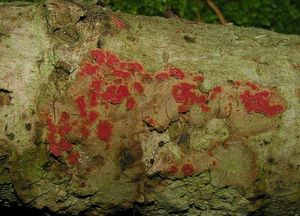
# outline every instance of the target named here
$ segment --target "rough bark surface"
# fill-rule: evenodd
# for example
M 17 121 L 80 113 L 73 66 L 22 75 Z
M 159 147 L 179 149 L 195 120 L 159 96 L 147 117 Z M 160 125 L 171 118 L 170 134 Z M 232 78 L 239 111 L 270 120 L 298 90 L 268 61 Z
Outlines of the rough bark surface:
M 44 5 L 22 3 L 0 4 L 0 206 L 23 205 L 39 209 L 46 209 L 50 213 L 73 215 L 107 215 L 128 212 L 145 215 L 300 215 L 300 129 L 300 37 L 251 28 L 241 28 L 230 25 L 218 26 L 176 19 L 136 16 L 113 12 L 100 6 L 55 0 L 48 0 Z

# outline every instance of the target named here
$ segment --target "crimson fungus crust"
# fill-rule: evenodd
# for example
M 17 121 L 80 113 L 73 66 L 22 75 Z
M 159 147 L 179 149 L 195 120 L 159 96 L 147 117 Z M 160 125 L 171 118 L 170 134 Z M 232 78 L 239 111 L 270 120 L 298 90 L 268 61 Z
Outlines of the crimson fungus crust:
M 126 107 L 128 110 L 132 110 L 136 108 L 136 102 L 133 97 L 129 97 L 126 103 Z
M 171 77 L 175 77 L 177 79 L 184 79 L 185 76 L 182 70 L 178 68 L 170 68 L 169 71 L 169 73 Z
M 90 51 L 90 55 L 94 58 L 99 65 L 100 65 L 104 64 L 106 59 L 106 55 L 104 51 L 98 49 L 94 49 Z
M 125 22 L 118 18 L 114 17 L 111 18 L 113 24 L 119 29 L 126 29 L 127 28 L 127 24 L 126 26 Z
M 85 98 L 84 96 L 80 96 L 76 98 L 75 102 L 80 113 L 81 117 L 86 117 L 87 113 L 86 112 L 86 105 Z
M 198 82 L 203 82 L 204 81 L 204 77 L 200 75 L 196 75 L 198 76 L 194 76 L 193 81 Z
M 108 120 L 100 120 L 98 125 L 97 128 L 97 135 L 99 139 L 108 142 L 106 141 L 110 141 L 109 140 L 112 135 L 113 129 L 113 124 Z
M 285 106 L 282 104 L 271 104 L 269 100 L 270 100 L 271 92 L 266 90 L 261 91 L 253 94 L 251 94 L 249 90 L 245 90 L 239 97 L 239 98 L 244 105 L 247 112 L 254 112 L 263 114 L 269 117 L 273 117 L 276 116 L 281 113 L 285 110 Z
M 139 94 L 143 94 L 144 92 L 144 88 L 141 82 L 136 81 L 135 80 L 134 85 L 133 87 L 135 91 Z
M 70 165 L 74 165 L 78 163 L 79 161 L 80 153 L 78 152 L 72 152 L 68 155 L 67 159 Z
M 158 80 L 164 81 L 169 79 L 170 77 L 169 73 L 165 72 L 159 72 L 155 74 L 155 78 Z
M 192 164 L 188 163 L 184 164 L 183 163 L 182 169 L 181 169 L 183 173 L 184 176 L 191 176 L 195 171 L 195 169 Z
M 173 174 L 177 173 L 178 169 L 176 165 L 172 165 L 169 169 L 169 172 Z

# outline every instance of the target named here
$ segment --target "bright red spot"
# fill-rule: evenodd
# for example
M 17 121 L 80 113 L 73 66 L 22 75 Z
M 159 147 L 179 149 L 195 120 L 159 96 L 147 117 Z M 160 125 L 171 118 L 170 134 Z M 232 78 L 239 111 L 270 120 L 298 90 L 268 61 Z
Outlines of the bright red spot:
M 58 131 L 58 133 L 61 134 L 59 135 L 63 137 L 64 136 L 72 130 L 72 127 L 70 123 L 64 123 L 60 125 Z
M 49 148 L 50 153 L 57 157 L 62 156 L 62 150 L 60 146 L 58 144 L 50 143 L 50 150 Z
M 121 85 L 117 86 L 113 85 L 111 85 L 107 87 L 106 91 L 102 94 L 102 98 L 106 101 L 112 104 L 119 104 L 123 102 L 123 100 L 129 96 L 130 96 L 130 93 L 127 86 L 125 85 Z
M 129 72 L 124 71 L 120 69 L 113 69 L 112 73 L 116 78 L 129 79 L 131 75 Z
M 70 151 L 71 150 L 73 146 L 72 143 L 71 143 L 64 139 L 61 139 L 59 143 L 59 145 L 63 151 Z
M 79 162 L 79 158 L 80 156 L 79 152 L 72 152 L 68 155 L 67 159 L 70 165 L 74 165 L 78 163 Z
M 86 106 L 85 97 L 83 96 L 78 96 L 75 101 L 75 102 L 80 113 L 81 117 L 86 117 L 87 113 L 86 112 Z
M 170 77 L 169 73 L 165 72 L 158 72 L 160 73 L 156 73 L 155 76 L 156 79 L 164 81 L 165 80 L 169 79 Z
M 117 28 L 122 29 L 126 29 L 127 27 L 127 26 L 123 20 L 122 22 L 122 20 L 115 17 L 113 17 L 111 18 L 113 23 Z
M 97 128 L 97 135 L 100 140 L 109 141 L 110 137 L 112 136 L 113 128 L 113 124 L 108 120 L 100 120 Z
M 95 91 L 91 90 L 93 91 L 90 91 L 89 97 L 90 105 L 91 106 L 93 107 L 98 105 L 98 99 L 99 93 Z
M 252 90 L 258 90 L 259 86 L 260 85 L 250 82 L 246 82 L 246 86 L 250 87 Z
M 130 70 L 136 72 L 134 71 L 141 72 L 144 70 L 144 69 L 142 65 L 140 63 L 136 62 L 133 62 L 128 64 Z
M 183 79 L 185 76 L 182 70 L 178 68 L 170 68 L 169 70 L 170 76 L 175 77 L 177 79 Z
M 101 80 L 93 80 L 90 85 L 90 87 L 92 90 L 99 91 L 101 87 L 101 82 L 102 84 Z
M 183 168 L 181 169 L 185 177 L 186 176 L 191 176 L 195 171 L 194 167 L 192 166 L 194 165 L 187 163 L 189 164 L 185 164 L 181 167 Z
M 88 119 L 90 123 L 94 123 L 97 119 L 99 117 L 99 113 L 96 111 L 91 111 L 89 114 L 89 118 Z
M 62 112 L 60 116 L 60 121 L 61 123 L 65 123 L 65 122 L 69 121 L 70 117 L 70 115 L 66 112 Z
M 254 94 L 251 94 L 249 90 L 245 90 L 239 97 L 241 101 L 244 105 L 247 112 L 255 112 L 263 114 L 269 117 L 273 117 L 281 113 L 285 110 L 285 106 L 282 104 L 271 104 L 269 100 L 270 100 L 271 92 L 265 90 Z
M 198 76 L 194 76 L 193 81 L 198 82 L 203 82 L 204 81 L 204 77 L 200 75 L 196 75 Z
M 205 104 L 200 104 L 200 109 L 201 107 L 202 112 L 209 112 L 210 111 L 210 107 L 209 107 Z
M 172 92 L 173 96 L 178 103 L 183 103 L 187 101 L 192 100 L 196 95 L 194 91 L 196 86 L 192 84 L 186 83 L 180 83 L 173 86 L 173 90 Z
M 95 59 L 98 64 L 100 65 L 105 63 L 106 55 L 104 51 L 98 49 L 94 49 L 90 51 L 91 56 Z
M 112 67 L 113 67 L 118 64 L 119 64 L 120 60 L 119 59 L 116 55 L 112 53 L 107 51 L 106 54 L 107 55 L 106 62 L 107 66 Z
M 141 82 L 135 81 L 134 83 L 134 87 L 133 85 L 135 91 L 140 94 L 143 94 L 144 90 L 144 88 Z
M 136 102 L 133 97 L 129 97 L 126 103 L 126 107 L 128 110 L 132 110 L 136 108 Z
M 217 86 L 213 88 L 212 91 L 216 93 L 221 93 L 222 91 L 222 87 L 221 86 Z
M 169 172 L 173 174 L 175 174 L 178 170 L 177 166 L 176 165 L 172 165 L 169 169 Z
M 86 73 L 86 74 L 91 75 L 95 74 L 97 71 L 99 67 L 98 65 L 94 65 L 90 63 L 86 63 L 83 67 Z

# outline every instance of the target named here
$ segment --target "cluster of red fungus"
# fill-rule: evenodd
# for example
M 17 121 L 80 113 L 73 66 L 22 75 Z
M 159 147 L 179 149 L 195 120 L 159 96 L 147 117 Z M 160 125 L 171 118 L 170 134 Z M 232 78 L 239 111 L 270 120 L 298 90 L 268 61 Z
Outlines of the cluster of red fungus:
M 181 167 L 181 172 L 186 178 L 186 176 L 190 176 L 194 174 L 195 172 L 196 171 L 194 166 L 190 163 L 184 163 Z M 169 172 L 172 174 L 175 174 L 179 172 L 178 166 L 174 165 L 173 165 L 169 168 Z
M 275 93 L 273 90 L 269 89 L 261 89 L 261 87 L 257 84 L 250 82 L 246 82 L 243 84 L 249 88 L 245 90 L 244 90 L 242 94 L 239 95 L 239 99 L 243 104 L 247 112 L 254 112 L 263 114 L 266 116 L 270 117 L 274 117 L 278 115 L 283 112 L 284 112 L 285 108 L 285 104 L 272 101 L 272 97 Z M 244 83 L 241 81 L 236 81 L 235 84 L 238 88 L 239 87 Z
M 144 67 L 139 63 L 135 61 L 123 61 L 116 55 L 109 51 L 94 49 L 89 52 L 90 56 L 81 67 L 76 79 L 78 82 L 82 82 L 83 87 L 82 91 L 77 95 L 73 96 L 73 107 L 77 110 L 78 114 L 70 114 L 66 112 L 61 112 L 59 121 L 56 125 L 49 115 L 47 119 L 48 129 L 48 141 L 50 144 L 50 153 L 57 157 L 63 156 L 63 152 L 67 152 L 67 159 L 71 165 L 78 163 L 80 154 L 74 150 L 74 144 L 67 140 L 68 134 L 73 133 L 79 133 L 83 139 L 87 139 L 92 136 L 96 137 L 101 141 L 109 143 L 112 137 L 114 130 L 114 125 L 112 120 L 108 119 L 104 113 L 112 106 L 122 106 L 129 112 L 133 111 L 139 108 L 138 97 L 147 95 L 147 90 L 146 85 L 155 85 L 155 82 L 162 82 L 172 80 L 173 84 L 170 90 L 170 94 L 178 105 L 178 113 L 186 113 L 194 105 L 198 105 L 203 112 L 209 112 L 210 108 L 208 105 L 209 100 L 215 100 L 223 91 L 223 86 L 216 86 L 208 93 L 203 93 L 197 88 L 204 81 L 204 77 L 198 74 L 192 75 L 185 73 L 179 68 L 173 67 L 152 74 L 145 71 Z M 256 112 L 264 114 L 268 116 L 274 116 L 284 111 L 283 105 L 270 103 L 269 98 L 272 93 L 265 90 L 260 91 L 258 85 L 250 83 L 245 83 L 251 90 L 246 90 L 239 97 L 247 112 Z M 185 176 L 191 175 L 194 171 L 193 165 L 188 164 L 182 165 L 182 171 Z M 156 122 L 152 116 L 148 116 L 146 123 L 150 126 L 154 126 Z M 242 83 L 237 81 L 235 85 L 240 86 Z M 115 20 L 116 25 L 124 26 L 119 23 Z M 175 172 L 174 166 L 171 172 Z M 75 80 L 75 85 L 78 85 Z

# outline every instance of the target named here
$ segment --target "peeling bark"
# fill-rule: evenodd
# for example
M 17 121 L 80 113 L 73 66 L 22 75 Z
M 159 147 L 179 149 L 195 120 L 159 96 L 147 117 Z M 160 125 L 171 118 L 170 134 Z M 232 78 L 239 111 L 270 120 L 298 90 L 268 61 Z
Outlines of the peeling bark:
M 46 209 L 50 214 L 87 215 L 110 215 L 128 212 L 145 215 L 254 215 L 258 214 L 275 215 L 295 215 L 300 213 L 299 185 L 300 181 L 299 141 L 300 79 L 299 75 L 300 55 L 300 36 L 284 35 L 253 28 L 241 28 L 230 25 L 219 26 L 193 22 L 175 18 L 167 19 L 155 17 L 134 16 L 113 12 L 100 6 L 54 0 L 48 0 L 43 4 L 14 3 L 0 5 L 0 177 L 0 205 L 5 206 L 25 205 L 37 209 Z

